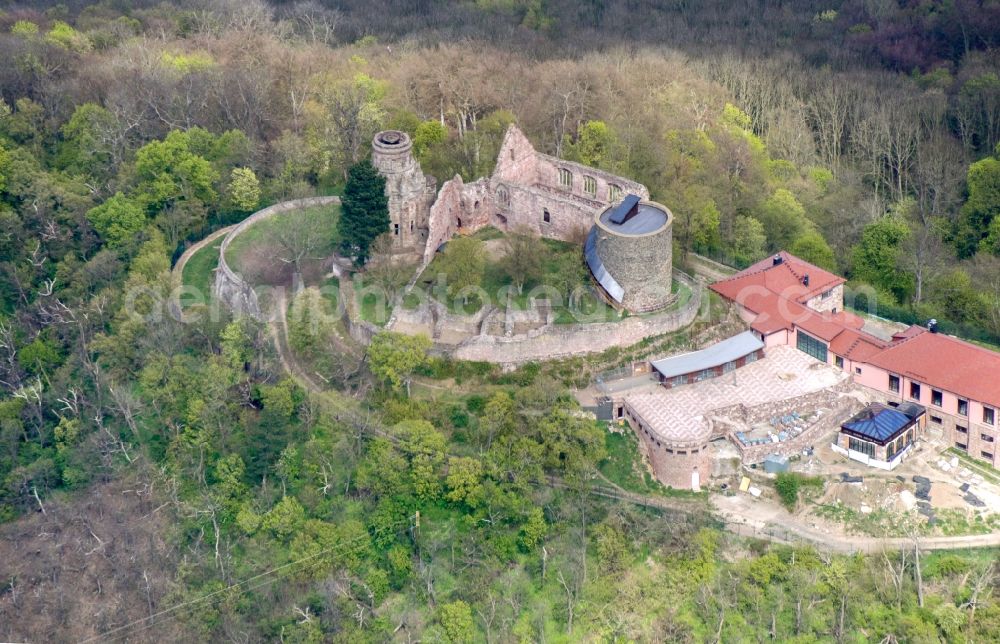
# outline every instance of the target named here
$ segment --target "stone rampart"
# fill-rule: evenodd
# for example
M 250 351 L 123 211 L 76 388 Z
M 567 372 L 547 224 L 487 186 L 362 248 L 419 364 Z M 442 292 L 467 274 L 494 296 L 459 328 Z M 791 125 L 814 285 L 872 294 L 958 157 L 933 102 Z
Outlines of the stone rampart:
M 645 316 L 632 316 L 616 322 L 562 325 L 550 324 L 524 334 L 504 337 L 482 335 L 465 340 L 454 349 L 453 356 L 459 359 L 490 362 L 513 366 L 536 360 L 548 360 L 591 353 L 598 353 L 612 347 L 623 347 L 635 344 L 648 337 L 671 333 L 686 327 L 694 321 L 701 306 L 703 294 L 701 284 L 682 274 L 677 274 L 678 280 L 686 282 L 692 290 L 692 296 L 686 304 L 676 310 Z
M 258 296 L 251 284 L 229 266 L 226 259 L 226 254 L 229 244 L 253 224 L 281 213 L 303 208 L 341 203 L 338 196 L 325 196 L 292 200 L 278 203 L 258 211 L 244 220 L 227 234 L 221 244 L 218 264 L 213 285 L 213 296 L 232 310 L 236 316 L 247 315 L 263 322 L 268 317 L 262 309 Z

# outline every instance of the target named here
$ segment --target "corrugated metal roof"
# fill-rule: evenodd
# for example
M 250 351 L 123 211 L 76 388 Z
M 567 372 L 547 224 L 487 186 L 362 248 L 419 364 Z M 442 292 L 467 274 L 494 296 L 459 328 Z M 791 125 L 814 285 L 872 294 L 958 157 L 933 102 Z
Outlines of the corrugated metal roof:
M 656 360 L 651 362 L 653 368 L 665 378 L 670 378 L 680 375 L 694 373 L 707 369 L 720 366 L 763 348 L 764 344 L 758 337 L 749 330 L 701 350 L 677 356 Z
M 913 423 L 913 419 L 905 413 L 889 408 L 878 406 L 870 406 L 842 425 L 843 428 L 861 436 L 881 443 L 885 443 L 896 434 Z
M 585 245 L 585 257 L 587 264 L 595 278 L 608 294 L 612 298 L 618 303 L 621 304 L 624 294 L 624 289 L 610 274 L 604 267 L 597 252 L 597 238 L 598 230 L 597 226 L 593 226 L 587 238 Z

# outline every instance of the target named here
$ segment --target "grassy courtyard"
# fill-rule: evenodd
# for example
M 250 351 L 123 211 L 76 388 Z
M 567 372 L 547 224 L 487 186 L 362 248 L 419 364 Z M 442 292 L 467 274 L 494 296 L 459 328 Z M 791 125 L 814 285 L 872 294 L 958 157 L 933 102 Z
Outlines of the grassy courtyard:
M 323 276 L 322 262 L 333 254 L 339 242 L 337 228 L 340 212 L 339 204 L 310 207 L 279 214 L 256 223 L 232 240 L 227 249 L 226 259 L 230 267 L 254 284 L 287 284 L 295 270 L 291 259 L 300 249 L 307 248 L 306 258 L 300 263 L 307 282 L 315 283 Z

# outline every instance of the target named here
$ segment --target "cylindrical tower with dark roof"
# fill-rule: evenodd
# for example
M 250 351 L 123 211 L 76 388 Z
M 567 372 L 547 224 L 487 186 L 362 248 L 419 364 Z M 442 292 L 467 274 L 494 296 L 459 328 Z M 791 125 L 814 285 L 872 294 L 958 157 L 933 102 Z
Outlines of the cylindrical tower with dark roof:
M 637 195 L 629 195 L 619 204 L 610 206 L 598 215 L 588 238 L 585 250 L 587 262 L 595 278 L 615 305 L 631 312 L 646 312 L 661 308 L 673 301 L 672 286 L 672 232 L 673 216 L 665 206 L 651 201 L 642 201 Z

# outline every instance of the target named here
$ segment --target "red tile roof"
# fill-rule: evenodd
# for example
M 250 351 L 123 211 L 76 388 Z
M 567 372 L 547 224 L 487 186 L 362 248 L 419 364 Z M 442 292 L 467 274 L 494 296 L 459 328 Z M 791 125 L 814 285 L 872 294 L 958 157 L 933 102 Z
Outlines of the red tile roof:
M 816 266 L 802 260 L 782 250 L 781 252 L 757 263 L 729 278 L 713 284 L 711 288 L 730 299 L 735 300 L 743 289 L 759 290 L 761 288 L 788 299 L 803 303 L 820 294 L 844 283 L 844 279 Z M 802 284 L 806 275 L 809 275 L 809 287 Z M 774 261 L 776 257 L 781 257 L 781 262 L 775 266 Z
M 868 334 L 851 329 L 847 329 L 842 332 L 830 343 L 829 348 L 834 354 L 839 355 L 855 362 L 865 362 L 889 346 L 889 343 Z
M 905 332 L 906 338 L 896 342 L 886 349 L 868 358 L 865 362 L 894 373 L 908 377 L 930 386 L 983 403 L 1000 407 L 1000 353 L 995 352 L 940 333 L 932 333 L 921 327 L 912 327 Z

